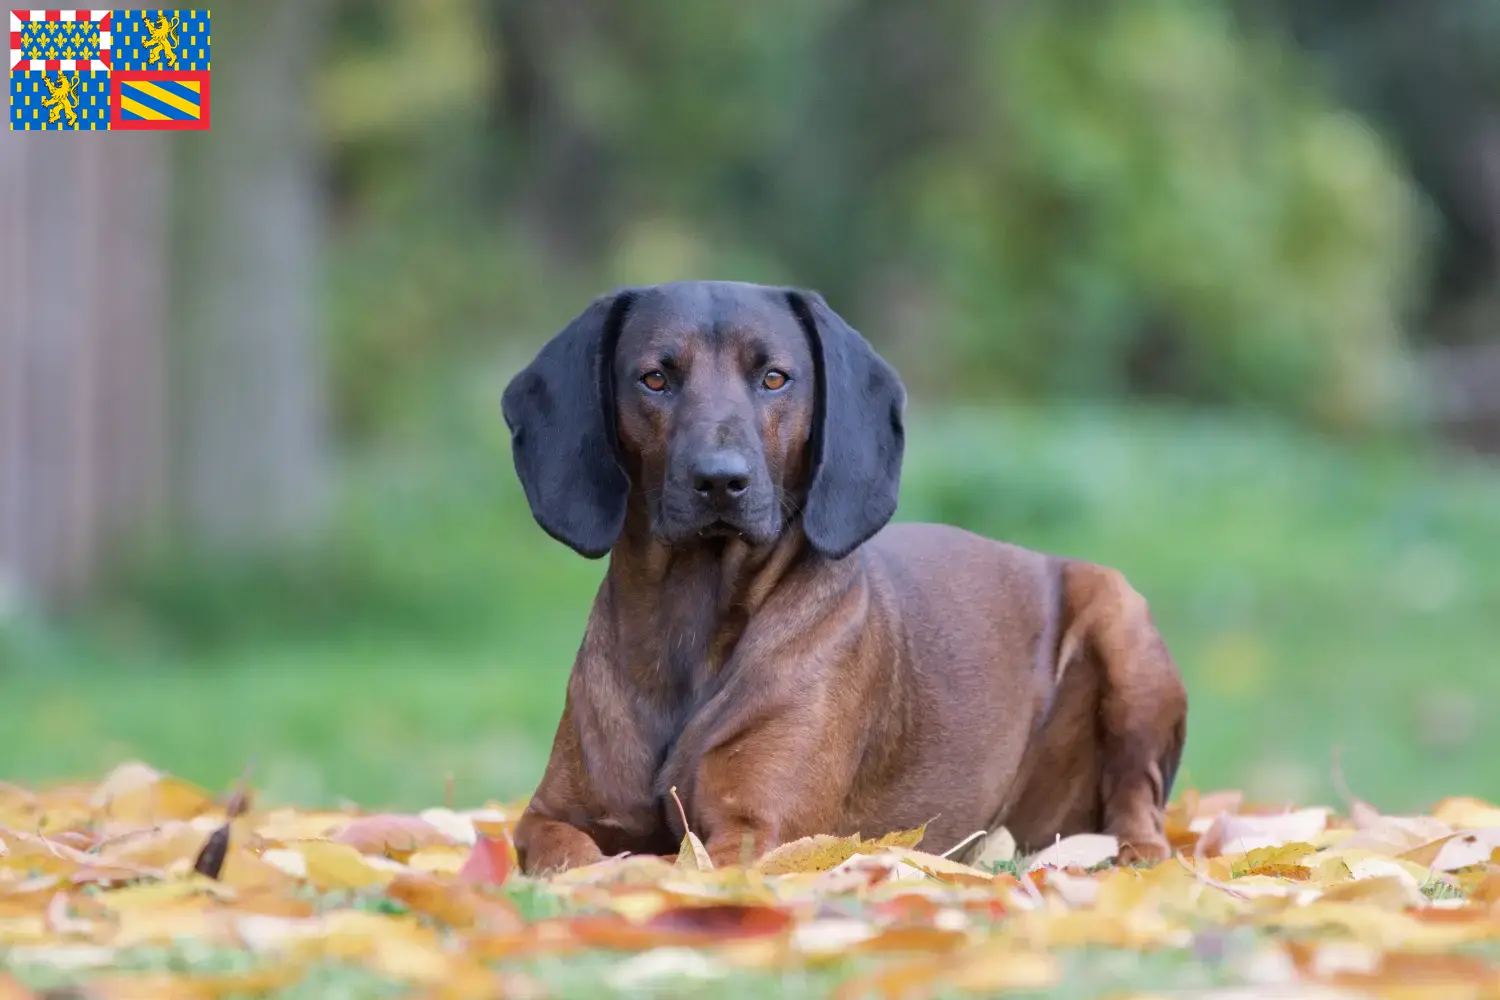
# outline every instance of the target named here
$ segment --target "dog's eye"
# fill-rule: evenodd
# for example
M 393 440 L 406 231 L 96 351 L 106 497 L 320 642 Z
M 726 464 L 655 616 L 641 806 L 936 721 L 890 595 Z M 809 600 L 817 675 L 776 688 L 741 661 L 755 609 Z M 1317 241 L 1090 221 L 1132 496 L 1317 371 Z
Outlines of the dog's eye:
M 667 387 L 667 380 L 664 374 L 656 370 L 652 370 L 641 377 L 640 382 L 648 391 L 655 393 L 663 392 Z
M 769 371 L 763 376 L 762 383 L 763 387 L 768 390 L 775 391 L 784 387 L 789 380 L 787 374 L 781 371 L 773 369 Z

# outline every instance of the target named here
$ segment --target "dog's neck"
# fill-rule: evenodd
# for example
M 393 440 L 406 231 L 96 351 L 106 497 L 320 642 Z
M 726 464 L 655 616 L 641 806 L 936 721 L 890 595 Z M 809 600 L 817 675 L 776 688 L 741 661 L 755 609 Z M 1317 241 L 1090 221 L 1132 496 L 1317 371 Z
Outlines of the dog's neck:
M 650 675 L 639 679 L 663 683 L 680 695 L 684 689 L 696 690 L 719 673 L 752 619 L 785 576 L 809 558 L 818 558 L 805 540 L 799 519 L 790 521 L 775 542 L 759 547 L 739 538 L 707 538 L 683 545 L 669 545 L 652 536 L 647 520 L 628 516 L 625 531 L 611 553 L 607 581 L 616 626 L 616 641 L 627 647 L 625 660 Z

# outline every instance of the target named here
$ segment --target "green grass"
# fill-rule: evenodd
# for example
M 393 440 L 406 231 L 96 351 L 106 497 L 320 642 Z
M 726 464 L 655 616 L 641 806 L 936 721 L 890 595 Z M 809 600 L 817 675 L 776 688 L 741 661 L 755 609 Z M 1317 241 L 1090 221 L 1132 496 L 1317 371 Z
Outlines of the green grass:
M 1500 700 L 1500 470 L 1395 444 L 1348 448 L 1259 422 L 1165 411 L 1005 410 L 935 413 L 915 400 L 900 519 L 946 520 L 1015 542 L 1119 566 L 1150 599 L 1156 618 L 1187 678 L 1192 702 L 1183 784 L 1244 787 L 1275 800 L 1331 799 L 1330 765 L 1336 751 L 1354 792 L 1387 808 L 1417 808 L 1454 792 L 1500 798 L 1500 765 L 1482 744 L 1483 706 Z M 567 674 L 603 563 L 584 561 L 546 538 L 530 519 L 514 479 L 491 384 L 455 394 L 431 425 L 356 464 L 333 539 L 316 552 L 265 566 L 164 567 L 143 575 L 63 629 L 16 622 L 0 636 L 0 778 L 24 782 L 100 773 L 125 756 L 138 756 L 211 786 L 226 785 L 254 759 L 256 781 L 272 798 L 412 807 L 440 802 L 450 773 L 460 804 L 526 794 L 543 766 Z
M 901 960 L 898 954 L 885 960 L 847 959 L 777 971 L 722 968 L 705 979 L 690 975 L 667 975 L 634 988 L 610 986 L 609 976 L 635 955 L 593 950 L 574 954 L 497 962 L 495 968 L 522 974 L 545 987 L 548 996 L 561 1000 L 591 1000 L 603 996 L 694 997 L 710 992 L 727 1000 L 773 996 L 785 998 L 826 998 L 841 982 Z M 1143 952 L 1106 948 L 1059 950 L 1063 981 L 1046 991 L 1006 992 L 1007 997 L 1079 1000 L 1132 990 L 1195 990 L 1241 984 L 1245 978 L 1227 963 L 1205 961 L 1186 950 Z M 187 976 L 250 972 L 257 961 L 243 951 L 179 946 L 136 949 L 123 953 L 109 972 L 110 977 L 155 974 Z M 312 964 L 300 981 L 264 995 L 277 1000 L 410 996 L 409 987 L 355 965 L 326 961 Z M 61 991 L 85 986 L 99 974 L 90 970 L 61 970 L 44 965 L 7 962 L 0 956 L 0 966 L 34 989 Z M 1237 957 L 1249 951 L 1249 936 L 1230 936 L 1235 942 L 1229 953 Z M 947 990 L 937 993 L 940 998 L 970 995 Z M 708 965 L 714 964 L 711 953 L 704 952 Z

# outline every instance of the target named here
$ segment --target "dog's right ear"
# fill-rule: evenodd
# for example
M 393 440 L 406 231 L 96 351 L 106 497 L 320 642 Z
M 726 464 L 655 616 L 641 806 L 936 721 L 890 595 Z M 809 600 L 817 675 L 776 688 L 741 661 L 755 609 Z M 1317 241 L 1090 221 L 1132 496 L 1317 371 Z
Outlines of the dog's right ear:
M 502 411 L 511 435 L 515 468 L 536 521 L 552 537 L 590 559 L 607 555 L 621 534 L 630 482 L 618 458 L 613 382 L 613 360 L 620 327 L 634 295 L 628 289 L 598 299 L 543 347 L 531 364 L 512 379 L 503 394 Z

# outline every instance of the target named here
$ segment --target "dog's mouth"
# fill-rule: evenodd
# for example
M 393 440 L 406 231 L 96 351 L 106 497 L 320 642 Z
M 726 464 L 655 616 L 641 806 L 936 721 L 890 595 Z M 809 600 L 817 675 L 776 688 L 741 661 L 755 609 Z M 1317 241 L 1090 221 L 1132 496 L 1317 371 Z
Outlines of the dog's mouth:
M 745 532 L 739 527 L 724 519 L 716 519 L 698 530 L 698 535 L 703 538 L 745 538 Z

